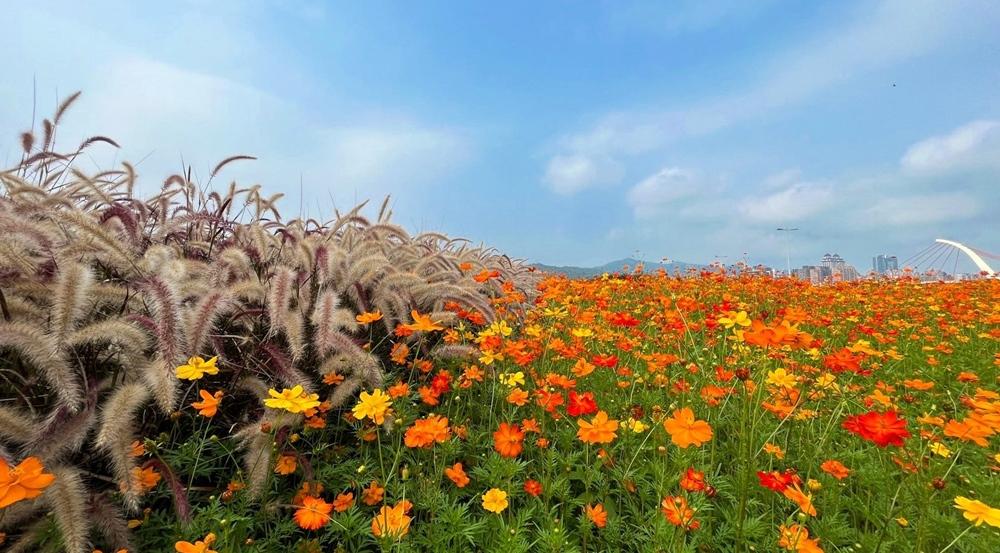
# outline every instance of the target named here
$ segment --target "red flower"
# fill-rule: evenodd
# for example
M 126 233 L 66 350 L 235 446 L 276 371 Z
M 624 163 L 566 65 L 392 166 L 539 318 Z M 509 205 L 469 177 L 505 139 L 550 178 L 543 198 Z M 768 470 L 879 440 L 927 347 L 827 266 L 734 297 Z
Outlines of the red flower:
M 543 489 L 542 484 L 534 479 L 529 479 L 525 481 L 523 488 L 526 493 L 534 497 L 538 496 L 542 493 Z
M 568 392 L 568 400 L 567 411 L 570 416 L 577 417 L 584 415 L 589 415 L 597 412 L 598 408 L 592 392 L 587 392 L 581 395 L 574 391 Z
M 704 491 L 706 487 L 704 476 L 704 473 L 696 470 L 692 468 L 688 468 L 685 474 L 680 481 L 680 486 L 684 489 L 690 492 Z
M 898 413 L 894 411 L 889 411 L 881 413 L 874 410 L 864 414 L 851 416 L 844 420 L 842 427 L 864 439 L 872 442 L 881 447 L 886 447 L 890 445 L 897 446 L 903 446 L 903 439 L 909 437 L 910 433 L 906 429 L 906 420 L 898 418 Z
M 447 371 L 442 370 L 431 380 L 431 389 L 438 395 L 442 394 L 450 390 L 451 376 Z
M 611 355 L 597 355 L 593 357 L 592 362 L 594 365 L 607 368 L 612 368 L 616 366 L 618 362 L 617 356 Z
M 761 486 L 765 487 L 779 493 L 783 493 L 789 486 L 801 483 L 801 478 L 793 471 L 789 469 L 783 473 L 775 471 L 767 472 L 758 471 L 757 475 Z

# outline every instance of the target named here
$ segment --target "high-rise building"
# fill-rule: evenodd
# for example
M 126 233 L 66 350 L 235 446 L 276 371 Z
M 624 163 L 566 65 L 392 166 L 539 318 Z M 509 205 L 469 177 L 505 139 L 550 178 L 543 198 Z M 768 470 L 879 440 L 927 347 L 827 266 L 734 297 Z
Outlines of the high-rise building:
M 898 270 L 898 260 L 896 256 L 889 256 L 885 254 L 880 254 L 873 258 L 873 271 L 879 274 L 895 274 Z
M 832 254 L 826 253 L 821 260 L 821 266 L 828 269 L 833 280 L 854 281 L 859 279 L 860 275 L 856 269 L 845 261 L 839 254 Z

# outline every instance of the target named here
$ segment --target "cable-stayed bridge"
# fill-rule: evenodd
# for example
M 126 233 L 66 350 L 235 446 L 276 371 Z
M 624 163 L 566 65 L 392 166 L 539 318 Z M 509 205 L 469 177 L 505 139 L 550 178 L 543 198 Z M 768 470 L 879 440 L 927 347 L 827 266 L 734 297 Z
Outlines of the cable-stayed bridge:
M 1000 267 L 1000 256 L 948 239 L 938 238 L 929 246 L 901 263 L 902 269 L 913 275 L 941 279 L 948 277 L 955 280 L 958 273 L 960 261 L 966 259 L 972 262 L 981 277 L 998 278 L 1000 275 L 995 267 Z

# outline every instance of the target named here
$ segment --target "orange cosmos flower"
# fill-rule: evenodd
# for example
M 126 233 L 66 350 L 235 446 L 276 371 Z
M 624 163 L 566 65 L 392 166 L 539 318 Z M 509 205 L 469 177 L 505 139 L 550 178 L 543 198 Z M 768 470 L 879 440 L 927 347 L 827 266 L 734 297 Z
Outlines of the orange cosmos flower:
M 521 424 L 522 428 L 526 433 L 531 432 L 536 433 L 540 433 L 541 429 L 539 424 L 536 419 L 532 418 L 524 419 Z
M 577 422 L 579 428 L 576 436 L 583 442 L 592 444 L 603 443 L 610 443 L 615 439 L 617 430 L 619 425 L 618 421 L 609 419 L 607 413 L 602 410 L 595 415 L 590 422 L 580 419 Z
M 381 502 L 384 496 L 385 489 L 379 486 L 377 481 L 373 480 L 370 485 L 362 490 L 362 500 L 366 505 L 373 506 Z
M 821 464 L 820 469 L 837 479 L 842 480 L 850 475 L 850 470 L 840 462 L 835 460 L 827 460 Z
M 414 448 L 420 447 L 425 448 L 431 447 L 435 443 L 443 443 L 449 438 L 450 434 L 447 418 L 436 415 L 430 415 L 423 419 L 417 419 L 414 423 L 406 432 L 404 438 L 404 442 L 407 447 Z
M 391 398 L 396 399 L 409 395 L 409 385 L 405 382 L 400 382 L 388 388 L 387 391 Z
M 670 434 L 672 442 L 680 448 L 686 448 L 692 445 L 699 446 L 711 439 L 713 435 L 712 429 L 708 422 L 701 420 L 696 420 L 693 411 L 686 407 L 674 411 L 672 417 L 664 420 L 663 425 L 666 431 Z
M 300 528 L 307 530 L 316 530 L 326 525 L 331 520 L 330 513 L 334 506 L 318 497 L 306 496 L 303 500 L 302 504 L 296 511 L 293 518 Z
M 136 467 L 131 470 L 133 485 L 139 493 L 149 490 L 156 486 L 163 477 L 153 468 L 149 467 L 142 468 Z
M 324 486 L 319 482 L 313 482 L 305 481 L 292 500 L 292 504 L 297 505 L 301 505 L 304 497 L 309 496 L 317 497 L 324 491 Z
M 403 327 L 412 332 L 423 331 L 431 332 L 432 331 L 443 330 L 444 327 L 431 320 L 430 315 L 421 314 L 415 310 L 411 310 L 411 316 L 414 322 L 410 324 L 400 325 Z
M 378 310 L 371 312 L 364 312 L 356 316 L 356 320 L 359 324 L 366 325 L 381 320 L 383 317 L 382 313 Z
M 906 388 L 920 391 L 924 391 L 929 390 L 933 388 L 935 384 L 932 382 L 925 381 L 918 379 L 908 379 L 903 381 L 903 383 Z
M 274 471 L 276 474 L 285 475 L 291 474 L 295 472 L 297 467 L 297 463 L 295 455 L 281 455 L 276 464 Z
M 669 522 L 674 525 L 693 530 L 697 529 L 701 524 L 694 520 L 695 510 L 690 508 L 685 498 L 681 496 L 668 496 L 661 501 L 661 510 Z
M 574 375 L 578 377 L 578 378 L 582 378 L 590 374 L 595 370 L 595 366 L 584 359 L 580 357 L 571 369 Z
M 335 385 L 339 384 L 345 380 L 344 376 L 339 374 L 335 371 L 331 371 L 323 376 L 323 383 L 327 385 Z
M 809 538 L 808 530 L 802 526 L 797 524 L 793 524 L 789 526 L 781 525 L 779 529 L 780 533 L 780 537 L 778 545 L 788 551 L 794 551 L 798 553 L 824 553 L 818 544 L 818 540 Z
M 802 512 L 810 516 L 816 516 L 817 512 L 812 503 L 812 496 L 804 493 L 798 483 L 793 483 L 782 492 L 784 496 L 797 504 L 801 512 Z
M 353 492 L 346 492 L 337 495 L 332 503 L 334 512 L 343 512 L 351 508 L 354 504 L 354 496 Z
M 202 399 L 202 401 L 190 403 L 192 407 L 198 410 L 199 414 L 210 419 L 216 415 L 223 396 L 223 391 L 216 391 L 213 395 L 204 390 L 199 390 L 199 394 Z
M 494 449 L 503 457 L 513 458 L 520 454 L 523 449 L 523 442 L 525 434 L 517 424 L 513 424 L 502 422 L 494 435 Z
M 373 535 L 377 537 L 389 537 L 398 539 L 408 533 L 411 517 L 405 514 L 410 502 L 403 501 L 398 503 L 393 507 L 383 506 L 372 522 L 371 526 Z
M 39 458 L 35 457 L 27 457 L 16 466 L 11 468 L 5 459 L 0 455 L 0 509 L 22 500 L 38 497 L 55 479 L 54 475 L 44 472 L 44 468 Z
M 390 353 L 390 358 L 396 365 L 405 365 L 410 351 L 409 347 L 403 342 L 394 343 Z
M 588 519 L 598 528 L 604 528 L 607 523 L 607 513 L 601 503 L 592 506 L 590 505 L 585 506 L 585 512 Z
M 528 402 L 529 398 L 529 393 L 519 388 L 516 387 L 511 390 L 506 399 L 508 403 L 519 406 L 523 406 Z
M 458 488 L 463 488 L 471 482 L 465 471 L 461 462 L 457 462 L 451 467 L 445 468 L 444 473 Z
M 763 450 L 767 453 L 774 456 L 777 459 L 781 460 L 785 458 L 785 453 L 781 447 L 771 443 L 767 443 L 763 446 Z
M 175 544 L 175 551 L 178 553 L 218 553 L 214 550 L 210 549 L 210 546 L 215 542 L 216 538 L 215 533 L 208 533 L 203 540 L 197 540 L 194 544 L 186 541 L 177 541 Z M 125 551 L 124 549 L 120 551 Z

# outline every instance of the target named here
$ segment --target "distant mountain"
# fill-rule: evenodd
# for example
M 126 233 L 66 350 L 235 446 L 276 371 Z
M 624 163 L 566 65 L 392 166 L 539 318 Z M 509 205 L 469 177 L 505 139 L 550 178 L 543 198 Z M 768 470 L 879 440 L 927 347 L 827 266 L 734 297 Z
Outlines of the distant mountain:
M 592 267 L 562 266 L 554 266 L 537 263 L 531 264 L 541 271 L 558 274 L 564 274 L 571 278 L 586 278 L 600 275 L 607 273 L 621 272 L 626 264 L 631 271 L 639 263 L 643 263 L 645 272 L 650 273 L 662 268 L 668 273 L 672 274 L 676 271 L 683 274 L 690 268 L 700 268 L 705 266 L 703 265 L 674 261 L 665 264 L 657 262 L 645 261 L 640 261 L 633 258 L 626 258 L 612 261 L 600 266 Z

